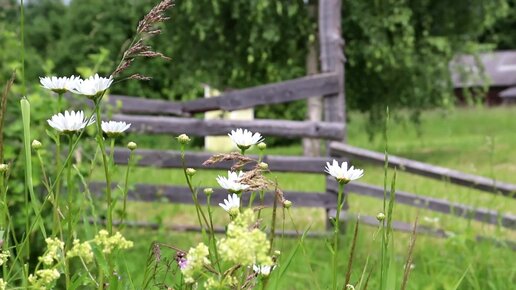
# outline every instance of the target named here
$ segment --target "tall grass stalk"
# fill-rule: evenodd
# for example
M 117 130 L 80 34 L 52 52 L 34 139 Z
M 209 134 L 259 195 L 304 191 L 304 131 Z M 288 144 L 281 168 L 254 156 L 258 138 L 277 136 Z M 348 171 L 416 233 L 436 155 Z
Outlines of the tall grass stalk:
M 334 230 L 332 258 L 333 264 L 332 262 L 333 269 L 332 267 L 333 272 L 332 279 L 332 289 L 336 290 L 337 288 L 338 272 L 337 267 L 338 269 L 338 256 L 339 246 L 340 224 L 340 214 L 342 209 L 343 203 L 343 199 L 344 183 L 339 181 L 338 186 L 338 195 L 337 206 L 334 223 Z

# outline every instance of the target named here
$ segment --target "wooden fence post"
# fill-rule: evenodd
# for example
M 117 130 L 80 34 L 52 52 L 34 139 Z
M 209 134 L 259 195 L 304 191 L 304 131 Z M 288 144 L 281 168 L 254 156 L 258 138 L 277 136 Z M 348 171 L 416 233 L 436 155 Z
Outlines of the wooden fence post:
M 320 54 L 321 68 L 322 72 L 329 72 L 336 73 L 338 77 L 338 93 L 325 96 L 324 101 L 324 121 L 339 122 L 345 124 L 345 99 L 344 76 L 344 63 L 345 59 L 343 51 L 344 42 L 341 36 L 341 0 L 319 0 L 319 13 L 318 18 L 319 32 Z M 344 137 L 342 141 L 346 143 L 346 128 L 344 125 Z M 329 142 L 326 147 L 327 151 L 326 155 L 330 157 Z M 327 194 L 331 194 L 327 182 L 326 189 Z M 330 227 L 329 219 L 327 218 L 327 227 Z M 327 217 L 329 212 L 330 209 L 327 209 Z

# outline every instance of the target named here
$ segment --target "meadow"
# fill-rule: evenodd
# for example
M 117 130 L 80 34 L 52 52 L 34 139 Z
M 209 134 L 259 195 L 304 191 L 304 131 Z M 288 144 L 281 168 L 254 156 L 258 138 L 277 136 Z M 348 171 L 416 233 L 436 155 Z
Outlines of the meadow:
M 473 107 L 423 112 L 421 124 L 416 125 L 403 118 L 392 118 L 388 133 L 388 149 L 392 154 L 488 177 L 507 182 L 514 182 L 516 174 L 516 123 L 513 118 L 516 107 L 500 107 L 494 108 Z M 410 275 L 408 289 L 511 289 L 516 283 L 515 252 L 507 247 L 499 247 L 490 242 L 475 242 L 475 236 L 480 235 L 501 240 L 515 238 L 514 232 L 500 227 L 485 225 L 465 219 L 417 209 L 402 205 L 396 205 L 393 219 L 413 223 L 417 215 L 420 224 L 445 230 L 453 236 L 447 239 L 418 235 L 414 254 L 413 269 Z M 127 254 L 136 280 L 141 279 L 149 244 L 154 240 L 186 248 L 201 240 L 201 234 L 169 231 L 167 225 L 195 225 L 194 207 L 174 204 L 132 202 L 128 208 L 130 220 L 157 222 L 161 226 L 158 230 L 140 229 L 126 229 L 128 235 L 137 245 Z M 295 255 L 277 289 L 324 289 L 331 279 L 330 255 L 324 238 L 305 238 L 302 248 L 296 247 L 299 239 L 286 237 L 278 242 L 284 256 Z M 417 176 L 399 171 L 396 183 L 397 189 L 500 211 L 504 213 L 514 213 L 516 200 Z M 371 252 L 370 262 L 374 261 L 379 250 L 379 242 L 373 239 L 378 229 L 361 225 L 359 232 L 351 281 L 357 280 Z M 298 208 L 293 204 L 292 214 L 295 224 L 286 216 L 279 215 L 279 221 L 285 229 L 324 231 L 325 215 L 323 210 Z M 352 113 L 348 127 L 349 144 L 383 152 L 385 141 L 380 137 L 371 140 L 366 133 L 367 122 L 363 114 Z M 324 190 L 324 175 L 279 173 L 272 173 L 283 189 L 306 191 Z M 161 184 L 184 184 L 184 176 L 181 170 L 168 170 L 149 168 L 133 168 L 131 183 L 143 182 Z M 375 216 L 382 208 L 382 200 L 351 194 L 349 198 L 350 210 L 354 214 Z M 395 233 L 395 242 L 398 279 L 401 280 L 409 242 L 410 234 Z M 361 181 L 383 186 L 383 168 L 365 163 L 352 163 L 366 171 Z M 140 136 L 128 136 L 128 140 L 137 140 L 141 147 L 153 145 L 159 139 L 159 147 L 174 147 L 175 138 L 162 136 L 151 140 Z M 202 186 L 217 186 L 215 177 L 223 172 L 212 170 L 198 170 L 194 180 Z M 354 223 L 350 221 L 342 244 L 345 251 L 338 267 L 345 269 L 347 265 Z M 300 155 L 302 147 L 293 145 L 288 147 L 268 148 L 267 154 Z M 221 209 L 215 209 L 214 224 L 224 225 L 228 219 Z M 377 289 L 378 273 L 372 272 L 368 289 Z M 321 163 L 321 172 L 325 169 Z M 393 175 L 390 169 L 389 178 Z

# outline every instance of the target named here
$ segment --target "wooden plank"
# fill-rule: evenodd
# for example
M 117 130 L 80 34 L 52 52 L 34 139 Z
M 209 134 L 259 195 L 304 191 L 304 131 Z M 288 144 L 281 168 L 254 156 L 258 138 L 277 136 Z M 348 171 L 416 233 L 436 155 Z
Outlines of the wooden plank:
M 125 221 L 123 225 L 127 227 L 134 228 L 165 229 L 177 232 L 194 232 L 201 233 L 201 227 L 193 225 L 166 225 L 158 223 L 153 222 L 137 221 Z M 284 232 L 280 230 L 275 230 L 275 236 L 296 237 L 302 236 L 303 232 L 299 232 L 292 230 L 285 230 Z M 306 237 L 318 238 L 331 236 L 333 234 L 330 232 L 322 231 L 314 232 L 316 231 L 306 233 Z M 214 227 L 214 232 L 217 234 L 225 234 L 226 231 L 225 228 L 219 227 Z M 121 221 L 113 221 L 113 225 L 118 227 L 123 226 Z M 100 220 L 96 223 L 106 224 L 106 220 Z M 91 220 L 89 222 L 93 224 L 94 220 Z M 268 234 L 270 234 L 270 231 L 264 231 Z
M 497 193 L 514 198 L 516 193 L 516 185 L 502 182 L 492 179 L 465 173 L 447 168 L 395 156 L 389 154 L 389 166 L 393 167 L 416 174 L 440 180 L 445 180 L 451 183 L 474 188 L 480 190 L 493 193 Z M 344 156 L 348 158 L 354 158 L 382 165 L 384 164 L 384 154 L 352 146 L 338 142 L 332 142 L 330 146 L 331 153 L 336 156 Z
M 193 118 L 183 118 L 154 116 L 114 115 L 113 120 L 128 122 L 132 124 L 130 131 L 140 133 L 167 134 L 177 134 L 186 133 L 190 135 L 201 136 L 208 136 L 225 135 L 237 128 L 245 128 L 255 132 L 259 132 L 263 135 L 275 136 L 279 136 L 287 138 L 306 137 L 312 137 L 337 140 L 342 138 L 344 130 L 344 123 L 319 122 L 299 121 L 273 120 L 266 120 L 262 119 L 254 120 L 205 120 Z
M 164 201 L 173 203 L 188 204 L 194 204 L 188 187 L 165 185 L 136 184 L 128 191 L 128 200 L 151 202 L 155 202 Z M 292 202 L 295 207 L 321 207 L 323 208 L 335 206 L 336 202 L 336 196 L 331 194 L 308 192 L 286 191 L 283 196 Z M 216 205 L 228 197 L 228 191 L 219 188 L 215 188 L 211 198 L 212 205 Z M 105 183 L 99 182 L 92 182 L 89 186 L 91 192 L 100 196 L 105 188 Z M 274 195 L 268 191 L 265 195 L 264 206 L 273 206 Z M 206 196 L 203 192 L 203 188 L 199 188 L 198 201 L 202 204 L 206 204 Z M 249 202 L 250 194 L 242 194 L 242 201 L 247 204 Z M 259 197 L 256 197 L 254 204 L 260 205 Z M 111 186 L 116 189 L 117 185 L 114 184 Z
M 177 102 L 161 100 L 151 99 L 147 99 L 140 97 L 133 97 L 118 95 L 109 95 L 106 100 L 110 104 L 117 110 L 114 111 L 124 114 L 135 114 L 158 115 L 169 115 L 180 116 L 184 115 L 181 102 Z
M 262 161 L 269 165 L 269 169 L 274 172 L 292 172 L 315 173 L 323 174 L 325 163 L 330 159 L 321 157 L 287 156 L 264 155 Z M 138 166 L 148 167 L 171 168 L 182 168 L 180 151 L 141 149 L 137 149 L 134 153 Z M 233 162 L 227 161 L 218 163 L 208 166 L 201 165 L 214 154 L 203 152 L 192 152 L 186 151 L 185 158 L 186 167 L 208 169 L 230 169 Z M 116 164 L 127 165 L 130 151 L 127 148 L 117 147 L 114 152 L 114 159 Z M 252 168 L 255 164 L 246 165 L 243 169 L 248 170 Z M 258 156 L 250 155 L 251 158 L 258 159 Z M 341 162 L 346 161 L 343 159 L 337 159 Z
M 340 220 L 346 222 L 359 220 L 359 222 L 370 226 L 379 227 L 379 223 L 376 217 L 364 215 L 358 215 L 347 212 L 343 212 L 340 216 Z M 440 237 L 446 237 L 445 231 L 441 229 L 436 229 L 426 226 L 418 225 L 416 232 L 420 234 L 430 235 Z M 413 230 L 413 224 L 411 224 L 399 221 L 393 221 L 392 226 L 394 230 L 398 231 L 411 233 Z M 335 217 L 336 210 L 330 210 L 329 215 L 331 217 Z
M 200 99 L 184 102 L 183 107 L 183 112 L 195 113 L 216 110 L 221 110 L 230 111 L 254 107 L 260 105 L 283 103 L 306 98 L 334 93 L 338 91 L 338 79 L 336 74 L 322 74 L 300 78 L 292 80 L 245 89 L 232 91 L 225 93 L 220 96 L 207 99 Z
M 324 101 L 324 116 L 326 121 L 331 122 L 338 122 L 345 123 L 345 101 L 344 78 L 344 66 L 345 58 L 343 53 L 344 49 L 344 41 L 341 35 L 341 0 L 319 0 L 319 15 L 318 19 L 319 23 L 319 38 L 320 48 L 321 70 L 326 73 L 335 73 L 338 77 L 338 88 L 337 92 L 325 96 Z M 341 139 L 345 142 L 345 132 Z
M 396 191 L 395 195 L 397 204 L 403 204 L 419 208 L 427 209 L 432 211 L 449 214 L 468 219 L 473 219 L 485 223 L 497 225 L 512 229 L 516 228 L 516 215 L 504 214 L 496 211 L 483 208 L 477 208 L 462 204 L 451 202 L 446 200 L 423 196 L 401 191 Z M 358 182 L 352 182 L 346 185 L 346 191 L 353 193 L 372 197 L 380 199 L 384 198 L 383 188 Z M 332 187 L 336 190 L 336 185 L 329 185 Z

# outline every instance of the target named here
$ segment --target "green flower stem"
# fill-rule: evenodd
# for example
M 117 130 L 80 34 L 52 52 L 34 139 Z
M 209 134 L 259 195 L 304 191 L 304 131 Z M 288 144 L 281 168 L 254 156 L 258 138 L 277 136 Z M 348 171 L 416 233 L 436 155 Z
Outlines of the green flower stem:
M 8 249 L 8 239 L 9 241 L 8 235 L 9 225 L 8 227 L 7 212 L 8 208 L 7 203 L 5 186 L 4 185 L 5 173 L 1 173 L 0 176 L 0 197 L 2 204 L 1 216 L 0 217 L 1 227 L 0 229 L 4 231 L 3 234 L 4 236 L 0 237 L 4 242 L 2 245 L 1 250 L 5 250 Z M 3 263 L 2 268 L 3 277 L 7 280 L 7 263 Z
M 215 256 L 215 259 L 219 273 L 222 273 L 220 262 L 220 259 L 218 253 L 216 239 L 215 235 L 213 234 L 210 239 L 212 243 L 213 248 Z M 214 233 L 213 221 L 212 217 L 211 206 L 211 194 L 207 196 L 207 209 L 209 218 L 209 222 L 210 232 Z
M 122 211 L 121 222 L 120 224 L 123 228 L 124 224 L 124 221 L 126 217 L 127 200 L 128 190 L 129 174 L 133 164 L 133 151 L 135 150 L 130 150 L 129 158 L 125 176 L 124 184 L 123 197 L 123 206 Z M 113 147 L 112 150 L 113 152 Z
M 74 200 L 73 192 L 74 194 L 73 186 L 71 170 L 72 168 L 72 159 L 69 159 L 66 166 L 67 166 L 67 180 L 66 187 L 67 185 L 68 208 L 68 215 L 67 219 L 68 225 L 68 234 L 67 239 L 65 245 L 65 253 L 70 249 L 72 245 L 73 235 L 73 225 L 72 221 L 74 214 L 73 215 L 74 208 L 73 204 Z M 71 282 L 70 261 L 65 259 L 65 275 L 66 289 L 70 289 Z M 72 154 L 73 146 L 73 135 L 68 136 L 69 142 L 69 154 Z
M 201 219 L 201 215 L 206 225 L 206 227 L 210 227 L 207 219 L 204 213 L 201 208 L 197 198 L 197 194 L 195 190 L 194 189 L 189 176 L 186 171 L 185 154 L 184 145 L 181 145 L 181 156 L 182 166 L 185 178 L 186 178 L 187 184 L 192 194 L 192 198 L 194 202 L 200 226 L 203 228 L 203 224 Z M 210 233 L 214 235 L 213 231 Z
M 115 138 L 110 138 L 110 154 L 109 159 L 111 163 L 111 166 L 114 166 L 115 163 L 114 158 L 114 150 L 115 142 Z
M 107 229 L 110 234 L 112 234 L 112 226 L 113 222 L 112 215 L 112 206 L 111 183 L 111 177 L 109 171 L 109 163 L 102 134 L 100 105 L 99 107 L 100 100 L 96 102 L 96 113 L 97 135 L 97 142 L 99 145 L 101 150 L 103 162 L 106 184 L 107 208 Z
M 57 178 L 56 182 L 54 198 L 53 217 L 53 224 L 54 226 L 52 235 L 54 236 L 57 234 L 58 228 L 57 229 L 59 217 L 59 209 L 58 205 L 61 186 L 61 179 Z M 56 168 L 61 168 L 61 138 L 59 134 L 56 139 L 56 152 L 55 156 L 56 160 Z
M 340 227 L 340 213 L 342 209 L 343 205 L 343 194 L 344 184 L 341 182 L 339 182 L 338 191 L 338 197 L 337 210 L 335 215 L 334 232 L 334 237 L 333 260 L 333 272 L 332 281 L 333 289 L 336 290 L 337 288 L 337 272 L 339 243 Z
M 57 197 L 55 191 L 52 190 L 44 164 L 43 159 L 39 150 L 36 150 L 36 154 L 39 161 L 44 182 L 43 183 L 46 189 L 48 194 L 47 198 L 51 200 L 53 208 L 53 218 L 54 226 L 52 236 L 53 237 L 57 236 L 58 232 L 61 240 L 63 239 L 63 235 L 62 231 L 61 220 L 59 214 L 59 205 Z
M 265 194 L 264 190 L 261 190 L 260 193 L 260 207 L 258 211 L 258 215 L 257 217 L 259 220 L 261 215 L 262 209 L 264 206 L 264 200 Z

